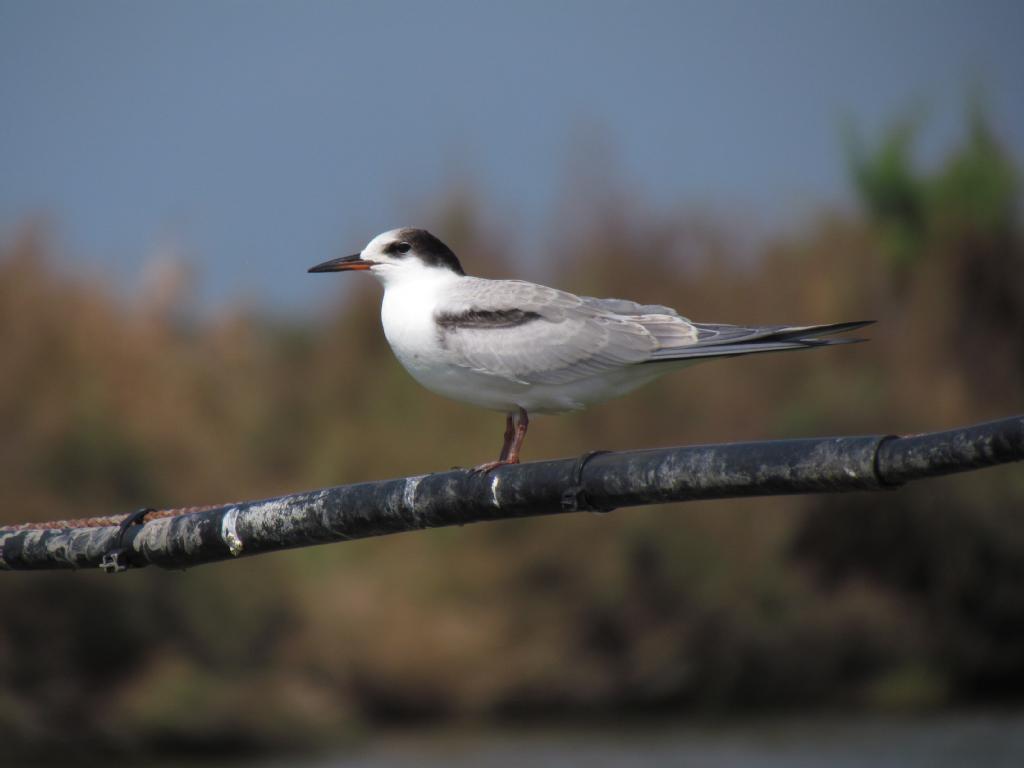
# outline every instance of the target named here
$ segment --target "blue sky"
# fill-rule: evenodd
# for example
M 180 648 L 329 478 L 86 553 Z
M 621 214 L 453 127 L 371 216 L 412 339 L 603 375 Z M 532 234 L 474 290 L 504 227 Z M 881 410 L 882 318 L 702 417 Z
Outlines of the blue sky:
M 154 251 L 173 245 L 197 268 L 201 301 L 208 306 L 242 297 L 282 309 L 297 309 L 322 300 L 326 291 L 303 273 L 306 266 L 357 248 L 380 229 L 425 222 L 454 182 L 469 182 L 524 250 L 523 276 L 539 276 L 530 256 L 570 190 L 587 176 L 578 148 L 592 145 L 604 152 L 620 181 L 643 200 L 666 209 L 738 211 L 770 232 L 822 206 L 849 201 L 838 128 L 847 116 L 871 132 L 914 104 L 928 112 L 923 154 L 934 158 L 960 134 L 965 97 L 973 84 L 983 85 L 1000 135 L 1020 159 L 1024 153 L 1024 3 L 1016 2 L 579 2 L 148 2 L 0 0 L 0 238 L 8 239 L 26 216 L 45 215 L 66 260 L 131 290 Z

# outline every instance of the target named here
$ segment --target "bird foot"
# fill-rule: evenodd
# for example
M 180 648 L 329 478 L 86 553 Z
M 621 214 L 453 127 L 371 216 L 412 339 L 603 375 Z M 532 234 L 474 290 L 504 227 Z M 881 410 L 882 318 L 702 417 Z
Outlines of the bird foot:
M 517 464 L 519 463 L 518 459 L 503 459 L 484 463 L 468 470 L 472 474 L 486 474 L 500 467 Z

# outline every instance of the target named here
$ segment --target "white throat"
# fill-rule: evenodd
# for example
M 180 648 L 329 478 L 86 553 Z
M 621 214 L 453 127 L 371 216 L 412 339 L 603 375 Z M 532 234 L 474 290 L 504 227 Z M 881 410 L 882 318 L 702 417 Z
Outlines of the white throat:
M 416 288 L 423 291 L 431 291 L 439 287 L 461 280 L 465 277 L 443 267 L 425 265 L 420 260 L 410 260 L 397 264 L 378 264 L 371 268 L 370 272 L 382 285 L 386 291 L 398 288 Z

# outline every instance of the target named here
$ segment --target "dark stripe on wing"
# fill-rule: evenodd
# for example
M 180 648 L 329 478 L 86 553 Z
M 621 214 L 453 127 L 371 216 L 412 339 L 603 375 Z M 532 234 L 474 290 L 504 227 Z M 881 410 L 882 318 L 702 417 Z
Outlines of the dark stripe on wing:
M 458 312 L 440 312 L 436 314 L 435 321 L 439 327 L 445 331 L 452 331 L 466 329 L 504 329 L 516 327 L 541 319 L 541 315 L 535 312 L 513 308 L 493 310 L 474 308 Z

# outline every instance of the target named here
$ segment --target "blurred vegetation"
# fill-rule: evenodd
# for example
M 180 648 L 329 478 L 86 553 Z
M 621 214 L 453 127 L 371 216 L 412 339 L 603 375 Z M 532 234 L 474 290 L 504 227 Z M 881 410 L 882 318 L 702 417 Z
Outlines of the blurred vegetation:
M 451 720 L 572 718 L 673 711 L 717 714 L 785 707 L 923 708 L 1022 699 L 1024 685 L 1024 475 L 1011 467 L 923 484 L 897 493 L 720 502 L 500 523 L 388 537 L 204 567 L 186 574 L 147 570 L 112 579 L 101 574 L 8 574 L 0 578 L 0 740 L 29 751 L 91 748 L 92 754 L 300 749 L 354 737 L 373 725 Z M 851 167 L 865 215 L 824 213 L 799 236 L 767 244 L 754 262 L 736 251 L 725 228 L 681 214 L 656 214 L 616 202 L 554 235 L 550 273 L 531 276 L 577 291 L 674 305 L 703 320 L 820 322 L 876 317 L 873 343 L 847 349 L 721 362 L 662 380 L 634 396 L 575 415 L 535 421 L 526 459 L 687 442 L 936 429 L 1020 412 L 1024 381 L 1024 293 L 1018 173 L 978 109 L 963 140 L 936 171 L 915 168 L 913 127 L 900 124 L 873 146 L 851 142 Z M 500 441 L 503 420 L 421 391 L 394 360 L 378 328 L 379 295 L 375 285 L 338 280 L 337 310 L 314 323 L 272 319 L 242 307 L 200 320 L 170 277 L 129 303 L 95 280 L 66 274 L 43 226 L 27 226 L 3 244 L 0 256 L 0 520 L 12 522 L 261 497 L 314 487 L 467 465 L 491 457 Z M 462 196 L 434 224 L 475 274 L 527 275 Z

